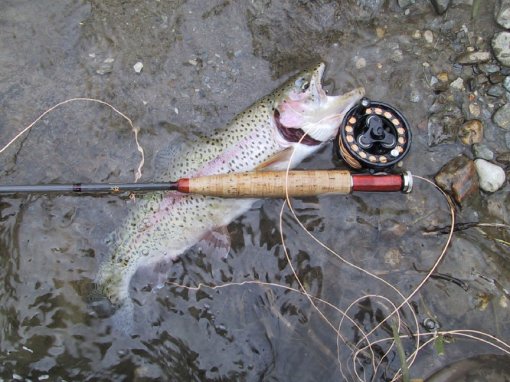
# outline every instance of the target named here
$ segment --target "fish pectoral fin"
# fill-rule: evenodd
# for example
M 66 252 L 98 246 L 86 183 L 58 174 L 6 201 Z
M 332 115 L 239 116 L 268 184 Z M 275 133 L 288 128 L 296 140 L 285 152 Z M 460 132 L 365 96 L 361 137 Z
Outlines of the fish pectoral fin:
M 226 258 L 230 252 L 231 244 L 230 235 L 228 231 L 226 226 L 222 226 L 209 231 L 200 239 L 196 246 L 201 252 L 206 254 L 216 256 L 222 258 Z
M 255 171 L 281 170 L 286 169 L 289 162 L 294 151 L 294 147 L 289 147 L 284 150 L 272 156 L 268 159 L 262 163 L 258 165 L 255 169 Z

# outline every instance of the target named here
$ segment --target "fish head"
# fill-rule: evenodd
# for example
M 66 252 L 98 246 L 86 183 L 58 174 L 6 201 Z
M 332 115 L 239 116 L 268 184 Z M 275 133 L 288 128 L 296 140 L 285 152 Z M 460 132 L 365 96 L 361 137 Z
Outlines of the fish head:
M 301 72 L 287 81 L 275 96 L 274 113 L 275 122 L 283 138 L 289 142 L 300 140 L 303 135 L 308 136 L 308 144 L 319 144 L 334 138 L 345 115 L 364 95 L 364 88 L 360 87 L 341 95 L 330 97 L 322 87 L 322 78 L 325 67 L 324 62 L 320 64 Z

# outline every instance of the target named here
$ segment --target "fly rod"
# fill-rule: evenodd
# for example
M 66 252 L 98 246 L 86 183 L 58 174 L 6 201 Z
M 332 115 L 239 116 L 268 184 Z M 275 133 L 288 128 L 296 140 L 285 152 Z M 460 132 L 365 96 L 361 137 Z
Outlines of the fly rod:
M 19 185 L 0 185 L 0 194 L 37 193 L 85 193 L 89 194 L 102 193 L 118 194 L 124 192 L 140 192 L 173 191 L 189 194 L 198 194 L 208 196 L 238 198 L 273 198 L 311 196 L 331 193 L 346 194 L 353 192 L 410 192 L 412 188 L 412 176 L 410 172 L 399 174 L 354 174 L 344 170 L 295 170 L 293 171 L 273 171 L 234 173 L 203 176 L 188 178 L 183 178 L 176 181 L 153 183 L 83 183 L 61 184 Z

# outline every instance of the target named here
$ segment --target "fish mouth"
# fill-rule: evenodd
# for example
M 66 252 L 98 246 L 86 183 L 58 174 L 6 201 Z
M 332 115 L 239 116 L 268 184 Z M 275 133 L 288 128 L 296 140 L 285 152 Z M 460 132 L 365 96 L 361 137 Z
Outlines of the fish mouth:
M 365 89 L 362 87 L 358 87 L 344 94 L 333 96 L 324 95 L 320 102 L 320 107 L 314 117 L 314 121 L 311 123 L 302 127 L 302 129 L 308 136 L 316 141 L 325 142 L 333 138 L 336 134 L 347 112 L 359 102 L 365 93 Z M 314 128 L 318 121 L 322 121 L 324 124 L 324 128 L 320 129 Z
M 326 96 L 326 103 L 324 106 L 324 113 L 329 114 L 336 114 L 340 113 L 344 115 L 349 110 L 365 95 L 365 89 L 362 87 L 358 87 L 346 93 L 340 95 L 334 96 Z

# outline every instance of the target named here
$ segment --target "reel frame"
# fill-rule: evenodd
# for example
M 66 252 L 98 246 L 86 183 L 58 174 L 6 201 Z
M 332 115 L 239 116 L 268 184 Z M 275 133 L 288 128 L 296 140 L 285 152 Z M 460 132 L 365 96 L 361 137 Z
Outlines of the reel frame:
M 408 122 L 402 113 L 395 108 L 385 103 L 364 98 L 359 103 L 347 112 L 340 126 L 335 142 L 335 148 L 338 156 L 344 160 L 350 167 L 356 170 L 367 169 L 372 172 L 388 172 L 408 154 L 411 145 L 412 133 Z

